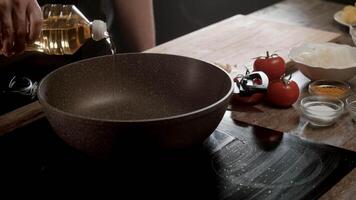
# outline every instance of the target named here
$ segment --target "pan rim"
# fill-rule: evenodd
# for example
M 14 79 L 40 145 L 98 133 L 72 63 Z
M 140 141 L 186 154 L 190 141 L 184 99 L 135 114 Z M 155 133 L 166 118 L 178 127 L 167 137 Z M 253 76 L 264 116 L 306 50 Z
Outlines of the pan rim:
M 106 55 L 94 57 L 67 64 L 53 71 L 48 74 L 40 81 L 37 92 L 37 96 L 40 103 L 53 110 L 63 115 L 78 119 L 90 121 L 100 122 L 115 123 L 137 123 L 154 122 L 169 121 L 167 120 L 182 119 L 188 117 L 193 117 L 199 116 L 215 108 L 214 110 L 219 108 L 218 105 L 229 99 L 232 96 L 234 87 L 233 86 L 233 81 L 227 72 L 216 65 L 210 62 L 190 57 L 180 55 L 159 53 L 148 53 L 143 52 L 139 53 L 124 53 L 112 55 Z M 127 120 L 121 119 L 110 119 L 90 117 L 78 114 L 72 114 L 74 113 L 64 111 L 48 103 L 45 99 L 41 93 L 44 82 L 51 76 L 59 71 L 63 70 L 68 67 L 72 67 L 70 66 L 77 63 L 85 62 L 96 59 L 120 55 L 136 55 L 138 54 L 142 54 L 163 56 L 167 56 L 178 57 L 186 59 L 194 60 L 200 62 L 205 63 L 216 68 L 224 74 L 230 81 L 230 88 L 227 93 L 223 97 L 211 104 L 202 108 L 188 112 L 187 113 L 163 117 L 144 119 L 131 119 Z

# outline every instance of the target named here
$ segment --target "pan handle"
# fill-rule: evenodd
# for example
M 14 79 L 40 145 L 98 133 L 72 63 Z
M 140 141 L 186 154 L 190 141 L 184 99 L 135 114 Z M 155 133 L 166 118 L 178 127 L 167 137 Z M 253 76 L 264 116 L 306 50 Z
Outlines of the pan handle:
M 10 81 L 8 85 L 8 91 L 6 92 L 17 93 L 25 96 L 29 96 L 32 100 L 33 99 L 36 97 L 36 94 L 38 86 L 38 82 L 34 81 L 34 82 L 30 79 L 26 77 L 20 77 L 14 76 Z

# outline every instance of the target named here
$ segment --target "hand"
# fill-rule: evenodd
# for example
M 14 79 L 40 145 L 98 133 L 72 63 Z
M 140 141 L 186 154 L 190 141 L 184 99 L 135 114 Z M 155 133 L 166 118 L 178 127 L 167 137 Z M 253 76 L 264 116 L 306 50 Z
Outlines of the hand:
M 41 30 L 43 18 L 41 9 L 39 5 L 36 0 L 0 0 L 0 47 L 6 56 L 9 56 L 23 52 L 25 48 L 26 42 L 31 42 L 35 40 L 39 37 Z

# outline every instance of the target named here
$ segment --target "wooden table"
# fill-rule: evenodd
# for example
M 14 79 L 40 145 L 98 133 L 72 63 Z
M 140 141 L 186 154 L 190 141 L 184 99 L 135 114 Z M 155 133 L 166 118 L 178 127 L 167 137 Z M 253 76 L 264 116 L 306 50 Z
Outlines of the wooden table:
M 251 67 L 251 58 L 261 55 L 264 49 L 274 49 L 286 59 L 288 68 L 293 70 L 293 63 L 289 61 L 287 54 L 289 48 L 302 42 L 332 41 L 338 43 L 348 44 L 354 46 L 346 28 L 336 23 L 333 18 L 334 13 L 344 7 L 344 5 L 320 0 L 287 0 L 255 12 L 247 16 L 238 15 L 223 21 L 154 48 L 148 51 L 155 53 L 168 53 L 193 57 L 211 62 L 238 64 L 233 70 L 232 76 L 238 73 L 243 73 L 244 66 Z M 230 116 L 236 120 L 277 130 L 296 134 L 307 139 L 332 145 L 351 150 L 356 152 L 356 124 L 351 121 L 350 116 L 344 115 L 340 122 L 334 126 L 323 129 L 315 129 L 308 127 L 300 126 L 299 119 L 298 106 L 296 103 L 291 109 L 275 109 L 261 104 L 249 109 L 244 108 L 235 110 L 225 116 L 223 121 L 227 121 Z M 356 191 L 356 170 L 354 170 L 324 195 L 320 199 L 352 199 Z M 303 92 L 301 97 L 306 95 L 305 88 L 309 80 L 298 71 L 293 74 L 293 79 L 297 81 Z M 258 35 L 262 32 L 265 34 L 270 33 L 274 36 L 266 38 L 263 42 Z M 356 84 L 353 80 L 351 83 L 355 89 Z M 260 29 L 253 25 L 264 27 Z M 321 30 L 329 32 L 316 32 Z
M 288 61 L 287 51 L 293 46 L 307 41 L 333 41 L 353 45 L 346 28 L 334 22 L 333 15 L 336 11 L 340 10 L 344 5 L 318 0 L 286 0 L 246 16 L 238 15 L 154 48 L 147 51 L 157 53 L 169 53 L 193 57 L 211 62 L 238 64 L 233 70 L 232 76 L 244 72 L 245 66 L 250 67 L 251 58 L 263 55 L 266 49 L 276 50 Z M 223 120 L 231 120 L 230 117 L 240 121 L 265 127 L 280 131 L 294 132 L 298 125 L 299 116 L 296 107 L 284 110 L 276 109 L 261 105 L 254 107 L 258 112 L 249 112 L 238 110 L 232 112 L 228 111 Z M 301 136 L 313 140 L 356 151 L 356 125 L 349 120 L 344 120 L 342 125 L 326 130 L 301 130 Z M 0 135 L 37 119 L 43 117 L 40 105 L 36 102 L 0 117 Z M 324 195 L 320 199 L 352 199 L 356 192 L 356 170 L 355 169 Z M 303 89 L 308 80 L 297 71 L 293 76 Z M 258 42 L 250 40 L 258 40 L 262 33 L 269 36 L 269 39 Z M 281 125 L 280 120 L 281 116 L 293 123 L 285 123 Z M 293 70 L 293 63 L 288 62 L 288 69 Z M 273 113 L 276 117 L 271 120 Z M 339 132 L 340 128 L 344 131 Z M 255 28 L 257 24 L 259 29 Z M 261 32 L 255 31 L 264 30 Z
M 245 67 L 252 68 L 253 58 L 259 56 L 263 55 L 266 50 L 277 51 L 286 61 L 288 70 L 294 70 L 294 63 L 288 59 L 288 55 L 289 49 L 302 43 L 309 42 L 320 42 L 331 41 L 352 43 L 350 37 L 339 24 L 333 22 L 333 14 L 344 6 L 338 4 L 316 0 L 309 2 L 298 0 L 288 0 L 251 14 L 247 16 L 241 15 L 237 15 L 223 21 L 204 28 L 156 47 L 147 51 L 153 53 L 166 53 L 192 57 L 204 60 L 210 62 L 236 64 L 231 73 L 232 77 L 244 73 Z M 356 126 L 351 120 L 350 115 L 343 115 L 339 123 L 331 127 L 322 130 L 323 134 L 320 134 L 321 130 L 308 127 L 304 128 L 299 121 L 298 102 L 291 109 L 281 109 L 275 108 L 261 104 L 251 108 L 241 107 L 233 110 L 232 117 L 239 121 L 268 128 L 279 131 L 296 133 L 297 128 L 300 135 L 309 139 L 356 151 L 356 146 L 348 143 L 355 139 Z M 297 70 L 293 75 L 293 79 L 297 82 L 302 91 L 300 98 L 306 95 L 305 88 L 310 81 Z M 304 17 L 303 13 L 311 13 L 306 15 L 312 19 L 318 19 L 323 22 L 314 21 L 325 25 L 332 24 L 326 30 L 312 29 L 302 26 L 309 24 L 308 19 Z M 313 12 L 316 10 L 323 10 L 320 17 L 318 16 L 311 17 L 311 15 L 319 12 Z M 301 24 L 289 24 L 290 20 L 294 22 L 298 21 L 298 16 L 304 20 L 299 20 Z M 338 33 L 328 32 L 332 29 Z M 351 82 L 354 89 L 356 84 Z M 325 23 L 323 18 L 330 23 Z M 284 22 L 280 19 L 287 19 Z M 297 9 L 297 13 L 292 11 Z M 281 119 L 285 120 L 281 124 Z
M 340 33 L 341 37 L 337 38 L 334 42 L 355 46 L 352 41 L 350 36 L 348 34 L 348 28 L 337 23 L 333 18 L 334 13 L 342 9 L 345 5 L 336 3 L 319 0 L 287 0 L 282 2 L 250 14 L 250 16 L 267 19 L 278 22 L 303 26 Z M 340 135 L 338 131 L 334 130 L 325 134 L 326 131 L 310 131 L 303 137 L 311 138 L 314 140 L 323 142 L 351 150 L 356 151 L 356 127 L 355 123 L 342 124 L 344 125 L 340 128 L 349 129 L 349 132 L 345 131 Z M 321 199 L 354 199 L 356 192 L 356 171 L 355 169 L 330 190 L 321 197 Z M 355 77 L 352 82 L 355 89 Z
M 285 23 L 308 27 L 343 34 L 335 41 L 338 43 L 348 44 L 354 46 L 352 41 L 348 34 L 348 28 L 344 26 L 339 24 L 333 19 L 333 15 L 338 11 L 342 9 L 346 5 L 335 3 L 330 1 L 318 0 L 286 0 L 279 3 L 271 6 L 254 12 L 249 14 L 249 16 L 266 19 L 277 22 Z
M 348 33 L 348 28 L 337 23 L 333 18 L 334 13 L 342 9 L 345 5 L 332 2 L 328 2 L 320 0 L 314 0 L 310 1 L 304 0 L 288 0 L 282 2 L 250 14 L 249 16 L 260 18 L 267 18 L 272 21 L 310 27 L 323 30 L 330 31 L 341 34 L 342 35 L 334 40 L 337 43 L 355 46 L 351 38 Z M 323 130 L 323 135 L 320 135 L 321 130 L 313 130 L 309 129 L 303 131 L 306 138 L 345 148 L 356 152 L 356 128 L 355 123 L 353 123 L 348 119 L 346 120 L 342 120 L 343 123 Z M 281 131 L 289 131 L 294 127 L 273 127 Z M 295 79 L 300 82 L 305 82 L 302 80 L 304 76 L 297 72 Z M 353 89 L 355 93 L 356 83 L 356 77 L 349 81 L 354 89 Z M 294 117 L 289 116 L 285 116 L 290 119 Z M 343 131 L 337 131 L 343 128 Z M 339 132 L 336 136 L 335 132 Z M 348 115 L 343 117 L 349 117 Z

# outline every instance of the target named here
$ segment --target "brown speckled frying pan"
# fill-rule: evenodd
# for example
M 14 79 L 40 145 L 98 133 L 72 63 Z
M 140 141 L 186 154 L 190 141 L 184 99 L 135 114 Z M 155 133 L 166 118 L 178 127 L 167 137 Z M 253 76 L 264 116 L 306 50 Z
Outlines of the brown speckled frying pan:
M 169 149 L 184 148 L 199 144 L 213 132 L 222 118 L 233 90 L 232 82 L 227 73 L 214 65 L 195 59 L 173 55 L 136 53 L 92 58 L 64 66 L 46 76 L 41 82 L 38 89 L 38 97 L 48 119 L 57 134 L 70 145 L 91 155 L 99 157 L 106 157 L 112 154 L 123 146 L 134 146 L 136 142 Z

